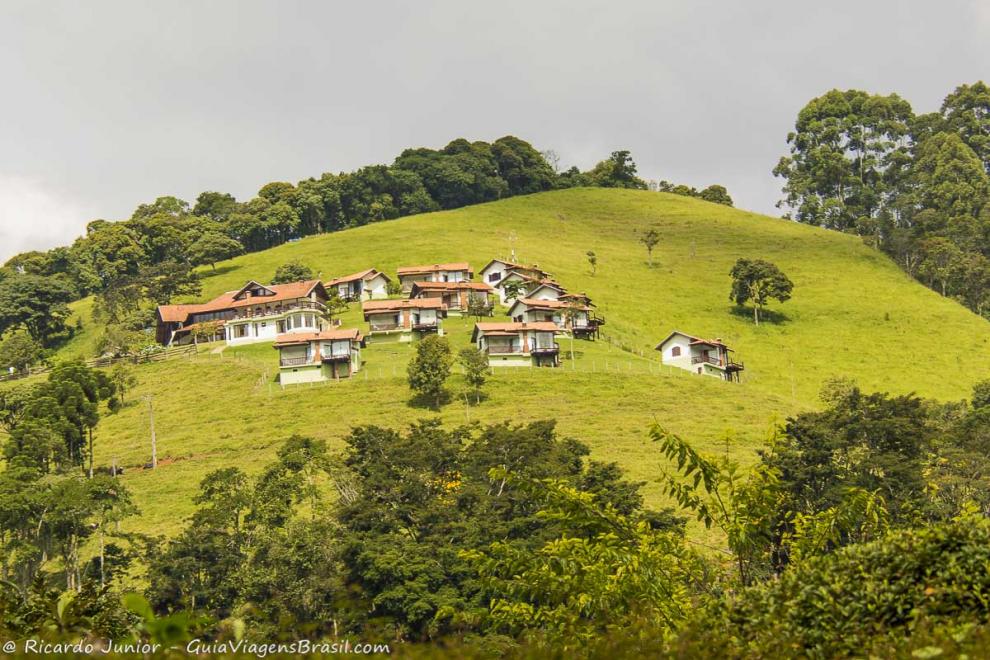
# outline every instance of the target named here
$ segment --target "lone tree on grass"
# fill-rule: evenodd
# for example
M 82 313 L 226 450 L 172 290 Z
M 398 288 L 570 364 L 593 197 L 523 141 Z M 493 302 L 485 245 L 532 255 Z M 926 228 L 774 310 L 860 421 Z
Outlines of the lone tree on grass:
M 475 395 L 476 403 L 480 403 L 481 389 L 485 384 L 489 367 L 487 356 L 485 352 L 475 347 L 465 347 L 459 353 L 459 361 L 464 370 L 465 378 L 468 385 L 473 391 Z
M 445 393 L 444 385 L 450 374 L 452 359 L 451 349 L 446 338 L 431 334 L 418 343 L 416 347 L 416 354 L 408 364 L 407 371 L 409 385 L 412 390 L 424 398 L 433 400 L 435 408 L 439 408 Z
M 593 277 L 596 273 L 598 260 L 596 253 L 590 250 L 586 252 L 586 256 L 589 264 L 591 268 L 591 274 Z
M 660 234 L 654 229 L 650 229 L 640 238 L 640 242 L 646 247 L 648 254 L 648 264 L 651 269 L 653 266 L 652 255 L 653 251 L 660 241 Z
M 277 268 L 271 282 L 273 285 L 304 281 L 313 279 L 313 272 L 311 268 L 303 264 L 299 260 L 295 260 L 283 264 Z
M 503 285 L 506 300 L 514 300 L 520 297 L 524 290 L 524 283 L 518 280 L 513 280 Z
M 759 325 L 760 311 L 772 298 L 782 303 L 790 299 L 793 285 L 790 279 L 774 264 L 760 259 L 752 260 L 739 258 L 730 273 L 733 280 L 730 298 L 738 305 L 743 305 L 750 301 L 753 302 L 754 324 Z

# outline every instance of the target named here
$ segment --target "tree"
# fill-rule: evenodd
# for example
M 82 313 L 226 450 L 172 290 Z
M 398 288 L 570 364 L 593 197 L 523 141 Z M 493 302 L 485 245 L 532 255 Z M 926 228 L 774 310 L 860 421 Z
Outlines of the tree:
M 218 222 L 224 222 L 236 211 L 238 204 L 236 199 L 231 194 L 211 191 L 205 191 L 198 196 L 192 211 L 194 215 L 206 217 Z
M 16 329 L 8 332 L 0 338 L 0 374 L 4 374 L 10 371 L 17 373 L 27 372 L 29 368 L 40 360 L 42 353 L 42 346 L 26 331 L 22 329 Z
M 314 278 L 314 274 L 311 268 L 296 260 L 284 263 L 277 268 L 270 284 L 282 284 L 309 280 Z
M 918 274 L 928 280 L 928 284 L 933 288 L 937 288 L 943 296 L 949 296 L 951 284 L 958 278 L 964 267 L 965 259 L 965 253 L 948 239 L 940 237 L 934 237 L 923 241 L 921 246 L 924 256 L 918 267 Z
M 753 302 L 754 324 L 759 324 L 761 310 L 773 299 L 783 303 L 791 297 L 793 283 L 775 264 L 759 259 L 751 260 L 740 257 L 729 273 L 733 280 L 729 299 L 742 306 L 749 301 Z
M 34 275 L 16 275 L 0 282 L 0 336 L 12 328 L 20 326 L 27 330 L 31 337 L 48 348 L 67 332 L 66 321 L 70 313 L 67 304 L 75 298 L 75 291 L 63 275 L 45 277 Z
M 415 356 L 409 363 L 407 370 L 409 387 L 423 398 L 432 399 L 435 408 L 439 408 L 445 393 L 444 385 L 450 373 L 452 358 L 450 346 L 446 338 L 431 334 L 417 343 Z
M 698 195 L 699 198 L 707 201 L 732 207 L 733 201 L 726 188 L 723 185 L 713 184 L 702 190 Z
M 121 403 L 125 402 L 126 393 L 137 384 L 137 379 L 131 368 L 122 363 L 118 363 L 113 366 L 110 372 L 109 378 L 115 389 Z
M 976 216 L 990 196 L 990 180 L 977 154 L 955 133 L 938 133 L 923 141 L 918 147 L 916 155 L 911 167 L 912 181 L 917 190 L 915 194 L 921 207 L 934 210 L 946 218 L 958 216 Z
M 772 172 L 785 180 L 784 196 L 777 206 L 788 209 L 787 216 L 800 221 L 842 231 L 853 229 L 861 217 L 876 217 L 902 186 L 905 166 L 910 158 L 908 138 L 913 117 L 910 104 L 895 94 L 880 96 L 857 90 L 832 90 L 812 100 L 799 112 L 794 131 L 787 136 L 791 154 L 782 158 Z
M 975 152 L 982 162 L 987 173 L 990 174 L 990 88 L 982 80 L 970 85 L 961 85 L 945 98 L 941 107 L 942 129 L 955 133 Z
M 594 276 L 596 272 L 598 260 L 597 256 L 595 252 L 591 250 L 586 252 L 586 256 L 591 270 L 591 275 Z
M 243 252 L 243 246 L 237 241 L 219 232 L 207 232 L 192 244 L 187 252 L 191 262 L 197 265 L 209 264 L 215 271 L 215 263 L 238 255 Z
M 516 300 L 524 291 L 526 287 L 525 282 L 518 280 L 512 280 L 505 283 L 502 287 L 507 301 Z
M 339 295 L 339 290 L 335 288 L 331 292 L 327 300 L 324 304 L 324 309 L 321 315 L 328 325 L 332 327 L 334 318 L 347 311 L 349 306 L 348 302 Z
M 609 158 L 598 163 L 588 174 L 595 185 L 608 188 L 620 188 L 647 189 L 646 183 L 636 175 L 637 168 L 628 150 L 613 151 Z
M 139 286 L 144 297 L 152 301 L 157 305 L 167 305 L 180 296 L 194 296 L 201 293 L 202 287 L 199 275 L 187 264 L 172 261 L 168 261 L 142 268 L 135 282 Z
M 476 403 L 480 403 L 481 395 L 481 389 L 485 383 L 489 369 L 488 358 L 487 354 L 480 349 L 473 347 L 465 347 L 459 353 L 459 361 L 464 370 L 465 380 L 469 387 L 475 392 Z
M 646 247 L 648 254 L 648 264 L 651 269 L 653 266 L 653 262 L 652 257 L 653 251 L 660 242 L 660 234 L 654 229 L 650 229 L 638 240 Z

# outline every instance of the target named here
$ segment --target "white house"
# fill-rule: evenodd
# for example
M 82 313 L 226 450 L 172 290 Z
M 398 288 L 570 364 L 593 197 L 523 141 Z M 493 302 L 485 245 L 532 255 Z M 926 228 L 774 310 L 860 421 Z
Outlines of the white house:
M 656 346 L 656 350 L 660 351 L 662 364 L 690 371 L 698 374 L 716 377 L 728 381 L 738 381 L 740 372 L 744 369 L 743 363 L 734 362 L 728 354 L 733 351 L 719 339 L 707 340 L 678 331 L 674 331 Z
M 443 334 L 442 319 L 446 314 L 446 308 L 441 298 L 421 298 L 410 300 L 381 300 L 365 301 L 362 305 L 364 320 L 369 323 L 369 338 L 393 335 L 398 335 L 399 341 L 409 341 L 428 333 Z
M 373 268 L 330 280 L 324 284 L 329 294 L 335 290 L 341 298 L 351 301 L 388 298 L 389 277 L 376 269 Z
M 491 300 L 495 290 L 485 282 L 457 281 L 459 282 L 414 282 L 409 295 L 410 299 L 439 298 L 445 305 L 449 315 L 467 314 L 472 301 L 483 304 L 487 315 L 491 315 L 493 306 Z
M 361 369 L 361 349 L 365 340 L 357 329 L 335 329 L 312 333 L 289 333 L 277 336 L 273 346 L 279 351 L 279 378 L 282 385 L 329 380 L 349 377 Z
M 206 303 L 169 305 L 160 306 L 157 310 L 157 341 L 166 345 L 192 342 L 197 334 L 206 331 L 211 338 L 220 338 L 232 345 L 274 340 L 280 334 L 291 332 L 313 332 L 321 330 L 324 324 L 321 316 L 328 293 L 319 279 L 276 285 L 263 285 L 252 280 L 239 290 L 225 293 Z
M 532 323 L 485 322 L 475 324 L 471 340 L 481 350 L 488 354 L 489 366 L 541 366 L 556 367 L 559 363 L 559 346 L 554 338 L 558 329 L 556 325 L 548 322 Z
M 470 281 L 473 276 L 473 271 L 468 263 L 464 262 L 399 267 L 397 271 L 398 277 L 404 293 L 410 293 L 413 283 L 426 281 L 433 282 L 449 282 Z

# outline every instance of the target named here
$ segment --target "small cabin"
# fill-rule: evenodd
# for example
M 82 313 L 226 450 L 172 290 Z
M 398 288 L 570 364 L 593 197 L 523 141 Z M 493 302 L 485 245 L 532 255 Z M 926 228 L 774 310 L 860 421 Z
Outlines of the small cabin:
M 350 377 L 361 369 L 361 349 L 364 345 L 364 338 L 357 329 L 337 329 L 311 333 L 289 333 L 278 336 L 273 345 L 279 352 L 279 378 L 282 385 L 332 380 Z
M 408 300 L 383 300 L 365 301 L 362 305 L 363 318 L 369 325 L 369 337 L 381 338 L 397 334 L 399 341 L 410 341 L 425 334 L 434 333 L 442 335 L 442 319 L 446 316 L 447 310 L 442 300 L 438 298 L 423 298 Z
M 495 290 L 485 282 L 460 281 L 458 282 L 415 282 L 410 292 L 410 299 L 439 298 L 447 308 L 448 315 L 457 315 L 468 314 L 472 303 L 476 305 L 483 315 L 492 316 L 494 307 L 492 300 Z
M 528 366 L 538 366 L 555 367 L 559 365 L 559 346 L 555 339 L 558 329 L 555 323 L 485 322 L 475 324 L 472 334 L 472 341 L 478 348 L 487 354 L 489 365 L 493 367 Z
M 598 336 L 600 326 L 604 324 L 604 320 L 593 314 L 591 307 L 575 303 L 564 302 L 560 300 L 521 298 L 513 303 L 509 309 L 509 316 L 516 322 L 549 322 L 555 324 L 559 330 L 573 332 L 575 336 L 582 336 L 586 338 L 592 338 Z
M 740 372 L 745 368 L 742 363 L 734 361 L 730 356 L 732 350 L 719 338 L 712 340 L 704 339 L 678 331 L 673 331 L 654 348 L 660 352 L 662 364 L 699 374 L 719 378 L 723 380 L 739 382 Z
M 467 262 L 457 262 L 449 263 L 415 266 L 406 266 L 397 268 L 397 273 L 403 293 L 407 294 L 411 292 L 413 284 L 417 282 L 453 282 L 470 281 L 473 276 L 473 271 Z
M 336 292 L 343 300 L 352 301 L 388 298 L 388 289 L 391 279 L 386 275 L 376 269 L 372 268 L 366 270 L 330 280 L 324 284 L 329 293 Z

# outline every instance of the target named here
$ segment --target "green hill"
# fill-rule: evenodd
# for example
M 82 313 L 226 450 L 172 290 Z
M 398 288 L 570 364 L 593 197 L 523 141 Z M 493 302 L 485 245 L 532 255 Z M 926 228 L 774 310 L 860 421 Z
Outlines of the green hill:
M 853 237 L 675 195 L 620 190 L 580 189 L 540 194 L 457 210 L 410 217 L 302 240 L 234 259 L 205 272 L 203 299 L 240 286 L 248 279 L 267 281 L 280 263 L 297 258 L 327 278 L 373 267 L 392 274 L 399 265 L 468 260 L 477 270 L 492 257 L 507 257 L 514 248 L 519 262 L 539 264 L 570 290 L 588 292 L 607 321 L 603 341 L 574 343 L 576 358 L 556 370 L 504 370 L 494 375 L 488 401 L 469 409 L 457 399 L 439 413 L 449 423 L 557 418 L 561 432 L 587 442 L 595 458 L 618 461 L 633 477 L 649 482 L 645 492 L 658 504 L 657 457 L 644 432 L 653 418 L 716 452 L 724 450 L 749 461 L 771 421 L 816 405 L 821 381 L 837 374 L 852 377 L 866 389 L 909 392 L 945 400 L 967 397 L 971 384 L 990 375 L 986 321 L 912 281 L 884 256 Z M 276 371 L 276 351 L 264 344 L 137 367 L 139 383 L 129 400 L 153 394 L 161 468 L 155 472 L 138 469 L 148 458 L 148 418 L 146 404 L 133 403 L 101 422 L 97 432 L 96 462 L 107 465 L 116 457 L 144 515 L 130 524 L 145 531 L 168 532 L 179 528 L 201 477 L 210 470 L 234 463 L 252 471 L 269 459 L 280 441 L 294 432 L 325 438 L 335 447 L 354 424 L 400 425 L 434 413 L 411 407 L 403 369 L 411 351 L 408 345 L 378 344 L 365 349 L 366 369 L 353 381 L 283 390 L 271 381 Z M 723 338 L 747 366 L 740 385 L 659 369 L 653 346 L 674 328 L 697 335 Z M 757 327 L 728 301 L 729 270 L 738 256 L 773 260 L 795 283 L 793 300 L 775 307 L 781 318 Z M 91 353 L 96 331 L 88 322 L 89 302 L 76 305 L 85 326 L 62 355 Z M 455 349 L 468 344 L 469 320 L 451 319 L 445 325 Z M 650 269 L 638 235 L 655 227 L 662 237 Z M 598 254 L 598 274 L 592 276 L 584 253 Z M 360 324 L 358 306 L 352 306 L 344 325 Z M 456 396 L 463 388 L 455 377 L 450 388 Z

